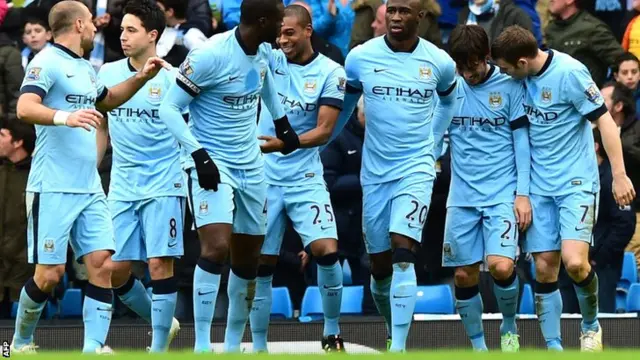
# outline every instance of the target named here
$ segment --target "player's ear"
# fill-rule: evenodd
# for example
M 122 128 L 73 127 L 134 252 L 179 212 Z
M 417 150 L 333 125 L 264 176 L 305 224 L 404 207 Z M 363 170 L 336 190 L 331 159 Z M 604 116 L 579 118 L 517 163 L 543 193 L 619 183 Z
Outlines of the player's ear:
M 613 106 L 613 110 L 617 113 L 623 112 L 622 111 L 624 107 L 624 104 L 620 101 Z
M 311 24 L 307 24 L 307 26 L 305 28 L 305 34 L 308 36 L 306 37 L 311 37 L 312 33 L 313 33 L 313 29 Z
M 158 37 L 158 31 L 154 29 L 150 31 L 148 35 L 149 35 L 151 43 L 152 42 L 156 42 L 156 41 Z
M 426 15 L 426 12 L 424 10 L 420 10 L 418 13 L 418 20 L 420 21 L 424 19 Z

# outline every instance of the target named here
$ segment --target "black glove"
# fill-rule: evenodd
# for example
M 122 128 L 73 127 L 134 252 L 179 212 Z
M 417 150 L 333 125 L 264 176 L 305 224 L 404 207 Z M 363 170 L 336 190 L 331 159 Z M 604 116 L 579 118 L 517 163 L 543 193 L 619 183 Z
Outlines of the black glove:
M 216 165 L 203 147 L 193 152 L 191 155 L 194 161 L 198 177 L 198 181 L 201 188 L 205 190 L 210 190 L 217 191 L 220 180 L 220 174 Z
M 284 117 L 274 121 L 276 136 L 279 139 L 284 142 L 284 147 L 281 152 L 284 156 L 294 151 L 299 148 L 300 142 L 297 134 L 291 126 L 286 115 Z

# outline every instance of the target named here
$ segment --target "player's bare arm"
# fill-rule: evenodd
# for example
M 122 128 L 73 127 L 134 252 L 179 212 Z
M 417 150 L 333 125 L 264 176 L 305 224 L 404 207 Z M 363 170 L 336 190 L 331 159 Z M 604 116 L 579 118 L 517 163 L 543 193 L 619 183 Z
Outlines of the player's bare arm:
M 99 109 L 103 111 L 109 111 L 121 105 L 131 98 L 146 82 L 156 76 L 162 67 L 169 69 L 170 67 L 165 61 L 157 57 L 151 57 L 146 62 L 142 70 L 132 77 L 108 90 L 108 93 L 103 100 L 96 104 Z
M 310 148 L 320 146 L 326 144 L 329 140 L 332 134 L 339 115 L 341 110 L 333 106 L 323 105 L 318 109 L 318 122 L 316 128 L 313 129 L 299 136 L 300 148 Z M 276 137 L 270 136 L 259 136 L 259 139 L 266 142 L 260 145 L 262 153 L 280 152 L 284 147 L 284 142 Z
M 57 126 L 80 127 L 90 132 L 92 128 L 98 128 L 103 118 L 102 114 L 94 109 L 82 109 L 71 113 L 48 108 L 42 104 L 42 99 L 39 95 L 32 93 L 24 93 L 19 97 L 17 105 L 17 116 L 20 120 L 34 125 Z
M 633 185 L 626 173 L 622 151 L 622 147 L 618 129 L 609 112 L 605 112 L 597 121 L 597 125 L 601 133 L 604 147 L 612 167 L 613 181 L 613 194 L 617 203 L 621 206 L 629 205 L 634 199 L 636 195 Z
M 107 149 L 109 141 L 108 126 L 108 118 L 109 117 L 105 116 L 99 127 L 97 129 L 96 133 L 97 155 L 97 166 L 99 167 L 103 159 Z

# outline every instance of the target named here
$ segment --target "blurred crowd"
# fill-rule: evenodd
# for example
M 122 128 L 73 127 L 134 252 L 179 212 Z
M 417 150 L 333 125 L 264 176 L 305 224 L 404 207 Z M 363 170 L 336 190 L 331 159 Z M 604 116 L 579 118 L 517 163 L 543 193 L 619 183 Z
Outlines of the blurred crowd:
M 627 173 L 640 194 L 640 100 L 640 0 L 423 0 L 425 16 L 420 26 L 420 36 L 442 48 L 447 49 L 448 35 L 457 24 L 478 24 L 486 30 L 491 41 L 506 27 L 516 24 L 531 30 L 542 48 L 552 48 L 569 54 L 585 64 L 600 88 L 609 109 L 620 130 Z M 0 0 L 0 303 L 0 319 L 9 317 L 12 303 L 18 300 L 20 290 L 35 268 L 26 261 L 26 227 L 25 188 L 35 141 L 34 128 L 16 120 L 15 110 L 26 65 L 53 40 L 46 16 L 57 0 Z M 365 286 L 364 313 L 376 313 L 369 291 L 369 267 L 362 237 L 362 193 L 360 183 L 361 154 L 366 123 L 361 102 L 344 131 L 322 154 L 326 182 L 331 195 L 337 222 L 341 261 L 351 269 L 351 284 Z M 624 250 L 633 252 L 637 260 L 635 266 L 640 267 L 640 201 L 623 209 L 616 205 L 611 194 L 611 175 L 597 135 L 594 151 L 599 155 L 602 189 L 598 220 L 594 233 L 591 261 L 600 279 L 601 312 L 616 312 L 616 285 L 621 275 Z M 384 0 L 285 0 L 285 6 L 293 2 L 306 6 L 312 15 L 314 33 L 312 39 L 314 49 L 342 65 L 350 49 L 374 37 L 386 34 Z M 233 28 L 239 23 L 241 0 L 157 0 L 158 6 L 164 11 L 167 27 L 158 43 L 158 55 L 177 67 L 191 50 L 213 35 Z M 437 164 L 438 172 L 416 271 L 419 285 L 452 283 L 453 270 L 440 266 L 446 210 L 445 206 L 450 182 L 449 152 L 445 149 Z M 316 284 L 314 259 L 288 224 L 273 287 L 287 286 L 297 310 L 307 286 Z M 92 10 L 98 31 L 91 54 L 86 58 L 96 67 L 123 57 L 119 38 L 125 0 L 81 0 Z M 177 315 L 178 319 L 192 319 L 191 300 L 193 273 L 200 249 L 191 216 L 187 213 L 184 242 L 185 254 L 175 265 L 180 287 Z M 69 255 L 66 286 L 83 288 L 87 278 L 86 271 Z M 490 275 L 480 277 L 486 312 L 497 312 Z M 578 312 L 570 280 L 566 277 L 566 286 L 563 292 L 565 312 Z M 524 282 L 531 281 L 529 254 L 519 254 L 518 271 Z M 109 183 L 111 158 L 108 152 L 99 169 L 106 193 Z M 221 291 L 215 317 L 224 317 L 227 308 L 226 295 Z M 135 316 L 124 306 L 119 306 L 114 317 Z M 144 264 L 140 264 L 135 275 L 149 281 Z M 52 303 L 61 297 L 62 288 L 51 294 Z

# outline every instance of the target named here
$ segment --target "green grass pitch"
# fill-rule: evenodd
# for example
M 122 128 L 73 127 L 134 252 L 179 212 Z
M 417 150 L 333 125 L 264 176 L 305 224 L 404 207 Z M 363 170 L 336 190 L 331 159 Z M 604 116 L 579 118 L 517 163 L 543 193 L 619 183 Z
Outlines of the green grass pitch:
M 615 350 L 606 350 L 602 353 L 589 354 L 576 351 L 568 351 L 561 353 L 555 353 L 543 351 L 524 351 L 513 354 L 502 353 L 498 351 L 486 353 L 474 353 L 470 351 L 434 351 L 412 352 L 405 354 L 353 355 L 346 354 L 326 355 L 292 355 L 274 354 L 270 355 L 264 354 L 194 354 L 190 352 L 172 352 L 164 354 L 156 354 L 150 355 L 143 352 L 116 352 L 115 358 L 138 359 L 143 358 L 181 360 L 201 359 L 212 358 L 227 360 L 256 359 L 301 360 L 326 359 L 327 356 L 360 360 L 391 359 L 456 360 L 510 360 L 586 360 L 595 359 L 618 360 L 640 360 L 640 349 L 630 350 Z M 82 355 L 77 352 L 39 352 L 34 359 L 39 360 L 46 359 L 65 360 L 86 359 L 88 355 Z M 18 356 L 25 359 L 30 356 Z M 18 357 L 17 354 L 11 357 Z

